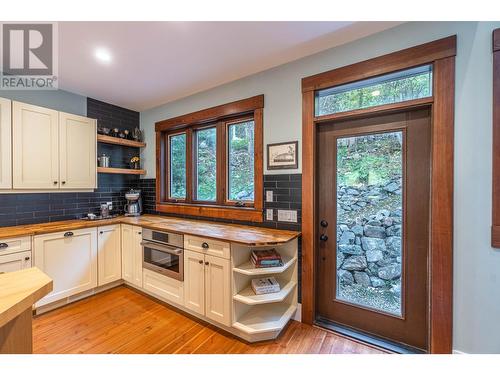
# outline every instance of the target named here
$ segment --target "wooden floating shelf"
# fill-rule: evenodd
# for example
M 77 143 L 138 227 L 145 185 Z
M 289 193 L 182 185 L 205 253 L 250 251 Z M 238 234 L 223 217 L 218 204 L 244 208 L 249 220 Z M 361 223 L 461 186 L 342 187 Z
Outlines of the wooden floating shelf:
M 290 267 L 297 261 L 297 257 L 289 258 L 283 257 L 283 266 L 278 267 L 256 268 L 254 267 L 253 262 L 249 261 L 237 267 L 233 268 L 233 272 L 240 273 L 246 275 L 261 275 L 282 273 Z
M 288 321 L 294 314 L 297 308 L 297 306 L 293 304 L 292 305 L 283 303 L 274 303 L 276 304 L 271 304 L 253 307 L 240 319 L 233 324 L 233 327 L 243 331 L 248 334 L 254 334 L 278 331 L 284 328 Z
M 234 300 L 248 305 L 256 305 L 269 303 L 282 302 L 294 289 L 297 283 L 294 281 L 286 281 L 278 280 L 281 287 L 280 292 L 258 295 L 256 295 L 250 285 L 241 291 L 233 297 Z
M 114 137 L 105 135 L 98 134 L 97 137 L 97 141 L 101 143 L 113 144 L 118 145 L 124 146 L 141 148 L 146 146 L 146 143 L 142 142 L 139 142 L 131 140 Z
M 147 174 L 146 173 L 146 170 L 142 169 L 135 169 L 115 168 L 111 168 L 97 167 L 97 173 L 120 174 L 143 175 Z

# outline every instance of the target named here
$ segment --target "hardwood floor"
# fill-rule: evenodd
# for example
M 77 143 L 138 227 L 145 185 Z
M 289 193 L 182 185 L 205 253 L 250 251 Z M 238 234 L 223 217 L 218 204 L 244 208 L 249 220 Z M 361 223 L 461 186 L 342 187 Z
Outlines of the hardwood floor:
M 379 354 L 384 352 L 318 328 L 292 321 L 276 340 L 259 343 L 250 344 L 204 322 L 198 321 L 126 287 L 118 287 L 86 299 L 36 317 L 33 322 L 33 353 L 133 353 L 226 354 L 309 353 L 348 353 Z

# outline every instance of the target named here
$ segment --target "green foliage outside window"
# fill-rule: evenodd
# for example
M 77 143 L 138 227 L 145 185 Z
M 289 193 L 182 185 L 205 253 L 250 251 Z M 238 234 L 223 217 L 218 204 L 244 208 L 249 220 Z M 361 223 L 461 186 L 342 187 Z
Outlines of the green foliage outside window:
M 370 185 L 381 185 L 389 183 L 393 178 L 401 176 L 402 170 L 402 132 L 386 133 L 346 138 L 342 138 L 337 141 L 337 176 L 339 185 L 359 187 Z
M 230 125 L 228 131 L 228 148 L 229 152 L 228 159 L 228 167 L 229 177 L 228 181 L 229 187 L 229 192 L 228 196 L 229 200 L 240 201 L 254 201 L 254 121 L 244 122 Z
M 197 199 L 204 201 L 216 201 L 216 154 L 217 147 L 216 132 L 216 128 L 210 128 L 208 129 L 200 130 L 196 132 L 197 150 Z
M 184 199 L 186 196 L 186 134 L 180 134 L 170 137 L 170 198 Z
M 387 81 L 375 82 L 366 86 L 351 88 L 354 84 L 345 85 L 346 89 L 344 90 L 340 87 L 320 91 L 317 96 L 317 102 L 316 115 L 322 115 L 331 114 L 380 105 L 400 102 L 432 96 L 432 72 L 428 70 L 421 73 Z

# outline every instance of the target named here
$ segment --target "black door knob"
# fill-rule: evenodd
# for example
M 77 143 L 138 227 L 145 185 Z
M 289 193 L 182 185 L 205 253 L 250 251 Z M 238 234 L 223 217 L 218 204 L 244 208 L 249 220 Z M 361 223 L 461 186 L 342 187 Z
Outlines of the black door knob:
M 328 227 L 328 222 L 325 220 L 321 220 L 320 225 L 325 228 Z
M 320 240 L 322 241 L 326 241 L 328 240 L 328 236 L 325 234 L 321 234 L 320 236 Z

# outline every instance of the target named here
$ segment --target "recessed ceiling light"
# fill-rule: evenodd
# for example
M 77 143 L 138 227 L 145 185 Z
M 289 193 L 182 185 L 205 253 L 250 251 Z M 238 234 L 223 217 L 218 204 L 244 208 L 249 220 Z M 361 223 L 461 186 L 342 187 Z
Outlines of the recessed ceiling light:
M 94 54 L 97 60 L 106 64 L 111 62 L 112 58 L 111 54 L 108 49 L 102 48 L 97 48 Z

